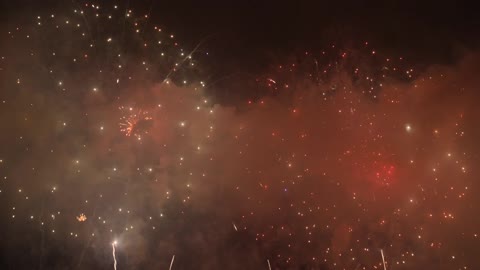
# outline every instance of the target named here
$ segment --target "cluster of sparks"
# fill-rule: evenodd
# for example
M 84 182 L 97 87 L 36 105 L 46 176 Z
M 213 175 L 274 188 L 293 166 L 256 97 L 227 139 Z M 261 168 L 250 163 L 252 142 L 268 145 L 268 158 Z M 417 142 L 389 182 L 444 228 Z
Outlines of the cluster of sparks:
M 307 53 L 296 63 L 278 65 L 257 80 L 261 86 L 273 92 L 260 99 L 238 102 L 239 113 L 229 107 L 209 104 L 201 89 L 206 85 L 197 76 L 192 54 L 184 52 L 173 38 L 149 21 L 149 14 L 137 17 L 130 9 L 83 4 L 70 15 L 37 16 L 34 27 L 14 27 L 4 38 L 15 45 L 11 54 L 1 55 L 0 72 L 7 89 L 1 96 L 2 126 L 12 131 L 2 133 L 1 142 L 15 149 L 0 151 L 2 222 L 12 224 L 5 231 L 22 231 L 41 235 L 40 251 L 34 252 L 44 264 L 45 250 L 55 250 L 55 243 L 63 243 L 72 254 L 96 245 L 104 247 L 91 253 L 106 253 L 111 242 L 114 270 L 118 263 L 141 269 L 162 255 L 161 267 L 172 269 L 176 254 L 179 266 L 206 265 L 196 269 L 215 269 L 214 261 L 223 266 L 238 254 L 237 264 L 245 262 L 250 269 L 296 269 L 307 266 L 313 269 L 417 269 L 431 265 L 448 269 L 472 269 L 477 264 L 462 246 L 452 246 L 460 240 L 471 246 L 478 245 L 475 222 L 461 230 L 470 215 L 465 209 L 473 207 L 470 164 L 478 160 L 468 149 L 470 111 L 452 106 L 437 122 L 409 99 L 410 89 L 433 89 L 437 83 L 455 85 L 442 73 L 424 76 L 407 67 L 404 59 L 383 57 L 366 43 L 361 45 L 366 54 L 333 47 L 316 55 Z M 221 257 L 226 244 L 231 244 L 231 252 L 225 260 L 211 257 Z M 44 40 L 53 35 L 64 41 L 46 45 Z M 73 265 L 86 264 L 82 255 L 80 260 L 73 255 Z M 245 259 L 242 245 L 252 252 Z M 71 50 L 65 49 L 69 41 L 75 44 Z M 129 254 L 130 261 L 116 255 Z M 34 62 L 29 67 L 21 61 Z
M 141 135 L 148 134 L 148 129 L 151 124 L 153 119 L 148 112 L 141 110 L 137 112 L 131 112 L 134 110 L 131 107 L 127 109 L 124 107 L 120 107 L 120 110 L 126 110 L 130 113 L 120 119 L 120 129 L 127 137 L 132 136 L 136 137 L 139 140 L 141 140 Z
M 85 214 L 81 213 L 83 214 L 80 214 L 80 215 L 76 217 L 79 222 L 83 222 L 87 220 L 87 216 L 86 218 Z

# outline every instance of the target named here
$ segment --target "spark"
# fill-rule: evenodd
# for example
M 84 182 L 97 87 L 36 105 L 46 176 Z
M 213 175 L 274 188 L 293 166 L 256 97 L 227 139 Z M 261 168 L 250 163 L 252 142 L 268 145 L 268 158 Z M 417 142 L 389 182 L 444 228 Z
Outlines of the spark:
M 276 81 L 270 78 L 267 78 L 268 81 L 274 84 L 276 84 Z
M 85 216 L 82 212 L 80 215 L 75 218 L 80 222 L 83 222 L 87 220 L 86 214 Z
M 115 242 L 112 242 L 112 254 L 114 262 L 114 270 L 117 270 L 117 263 L 115 251 L 115 247 L 117 243 L 117 241 L 113 241 Z
M 379 250 L 381 251 L 381 253 L 383 265 L 384 270 L 387 270 L 386 266 L 386 262 L 385 261 L 383 249 Z
M 169 270 L 171 270 L 174 262 L 175 256 L 176 255 L 173 255 L 171 261 L 170 265 Z

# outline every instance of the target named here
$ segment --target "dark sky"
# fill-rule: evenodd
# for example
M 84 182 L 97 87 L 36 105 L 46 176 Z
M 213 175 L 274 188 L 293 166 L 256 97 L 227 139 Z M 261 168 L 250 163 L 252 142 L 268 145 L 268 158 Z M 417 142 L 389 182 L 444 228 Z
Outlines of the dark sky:
M 333 43 L 348 44 L 353 42 L 368 41 L 388 52 L 393 51 L 404 54 L 416 62 L 444 62 L 450 60 L 456 49 L 478 46 L 478 30 L 480 26 L 480 19 L 472 1 L 401 1 L 397 0 L 377 1 L 220 1 L 216 0 L 198 1 L 168 1 L 148 0 L 126 1 L 108 1 L 103 3 L 114 3 L 127 4 L 140 13 L 150 13 L 152 22 L 164 25 L 175 34 L 186 44 L 193 47 L 203 39 L 207 48 L 215 54 L 216 63 L 223 67 L 215 71 L 227 73 L 262 68 L 274 58 L 297 51 L 321 49 Z M 71 2 L 49 0 L 45 1 L 28 0 L 10 1 L 3 0 L 2 16 L 3 20 L 9 20 L 21 11 L 34 14 L 42 10 L 60 9 Z

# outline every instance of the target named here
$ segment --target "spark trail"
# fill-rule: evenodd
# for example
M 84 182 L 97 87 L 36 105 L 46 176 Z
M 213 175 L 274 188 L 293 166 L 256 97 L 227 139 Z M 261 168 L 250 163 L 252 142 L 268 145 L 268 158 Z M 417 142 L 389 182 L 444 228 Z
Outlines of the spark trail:
M 384 270 L 386 270 L 386 265 L 384 255 L 383 249 L 379 250 L 381 251 L 381 253 L 383 265 Z
M 115 240 L 112 244 L 112 254 L 114 262 L 114 270 L 117 270 L 117 262 L 116 258 L 115 249 L 116 242 Z
M 176 255 L 173 255 L 170 265 L 169 270 L 171 270 L 174 262 L 175 256 Z

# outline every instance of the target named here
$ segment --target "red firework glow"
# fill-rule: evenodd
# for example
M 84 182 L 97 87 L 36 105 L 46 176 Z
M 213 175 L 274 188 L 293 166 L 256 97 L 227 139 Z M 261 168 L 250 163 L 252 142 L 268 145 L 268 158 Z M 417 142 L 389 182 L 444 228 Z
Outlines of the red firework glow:
M 395 167 L 394 165 L 386 164 L 388 165 L 384 165 L 378 166 L 377 164 L 378 167 L 375 172 L 374 178 L 374 182 L 380 185 L 387 186 L 392 185 L 395 181 Z

